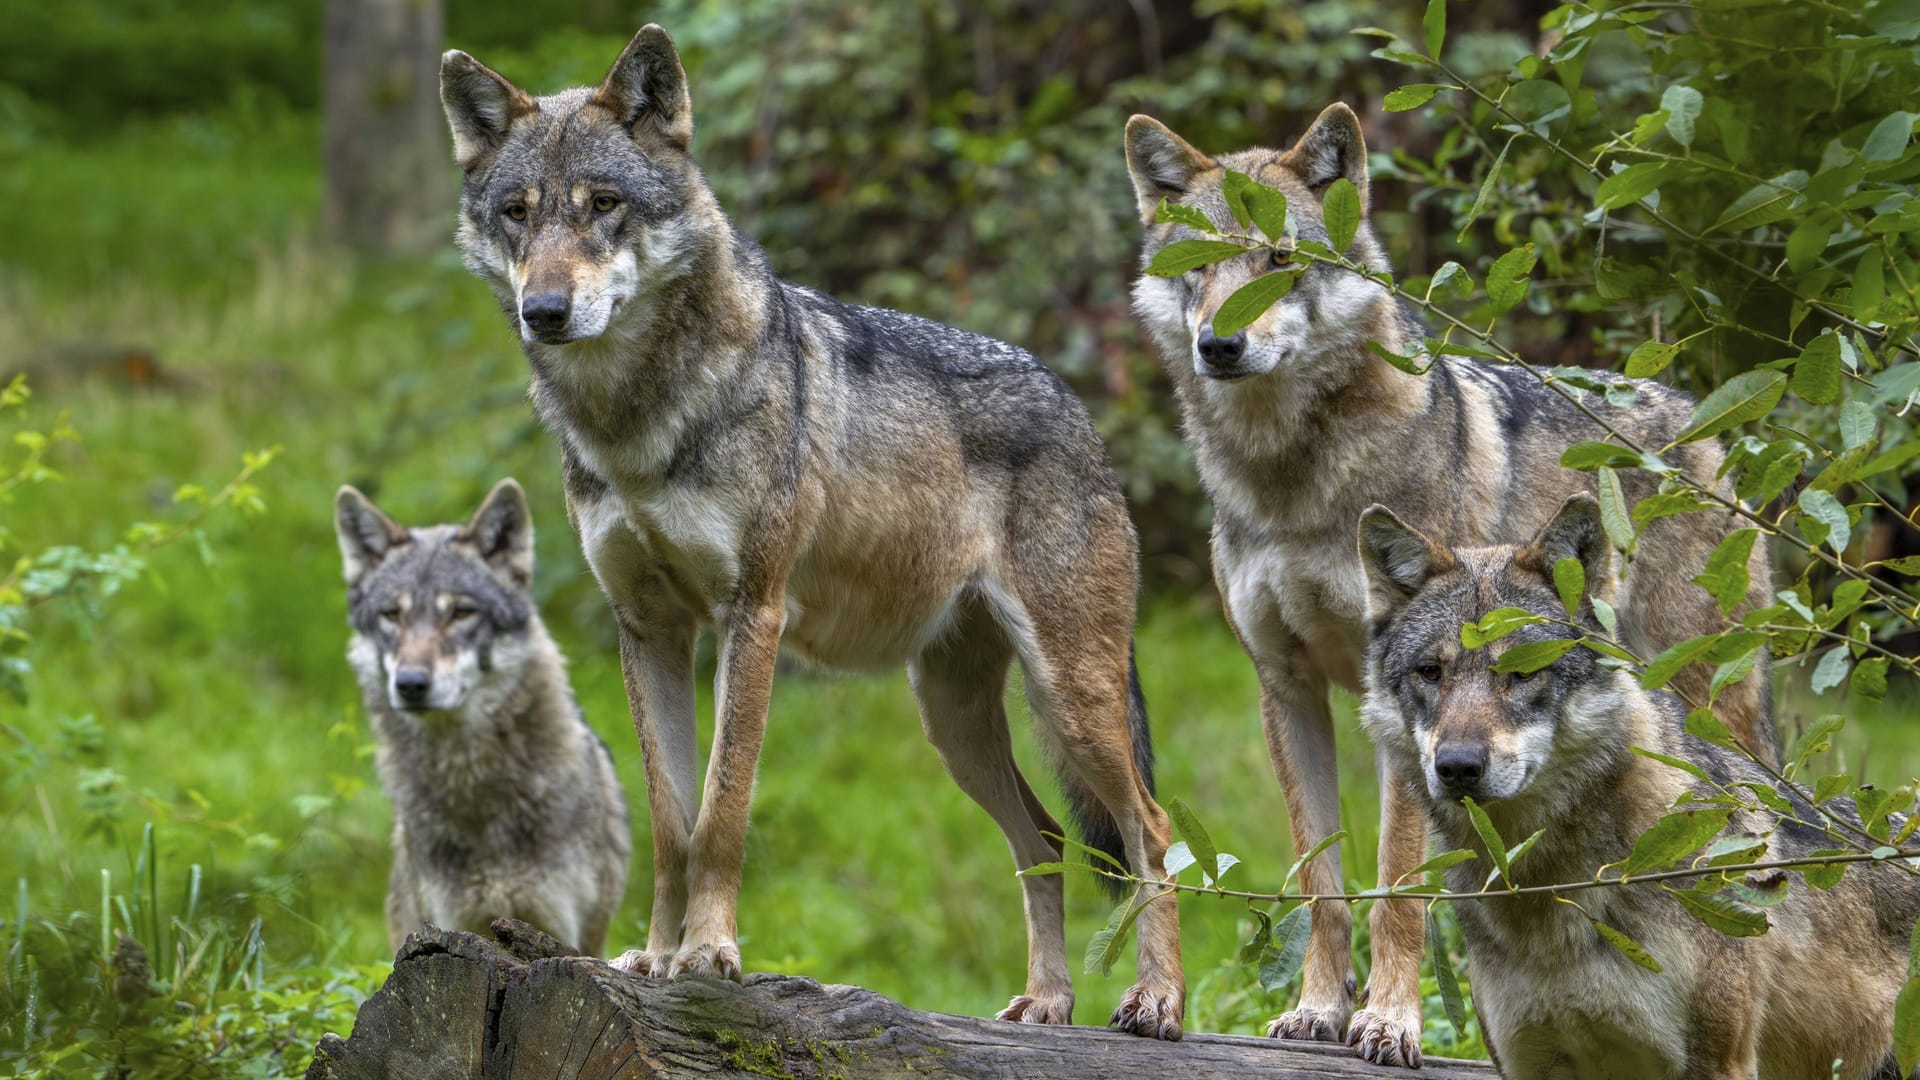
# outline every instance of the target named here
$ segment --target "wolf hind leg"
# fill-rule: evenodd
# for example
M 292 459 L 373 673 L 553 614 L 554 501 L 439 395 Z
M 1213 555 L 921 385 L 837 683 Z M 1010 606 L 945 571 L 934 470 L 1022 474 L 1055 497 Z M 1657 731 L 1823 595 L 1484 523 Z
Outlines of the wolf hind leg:
M 945 639 L 931 646 L 908 665 L 909 677 L 921 710 L 923 729 L 958 786 L 996 821 L 1005 836 L 1018 870 L 1062 858 L 1061 846 L 1044 834 L 1060 835 L 1061 827 L 1038 800 L 1014 761 L 1004 701 L 1006 678 L 1013 652 L 1002 631 L 975 605 Z M 1070 1024 L 1074 997 L 1065 945 L 1062 875 L 1055 874 L 1020 878 L 1028 940 L 1028 969 L 1025 990 L 997 1015 L 998 1019 L 1043 1024 Z
M 1136 761 L 1130 715 L 1131 604 L 1124 612 L 1101 611 L 1098 604 L 1080 605 L 1073 601 L 1101 597 L 1101 590 L 1084 584 L 1078 596 L 1038 598 L 1021 604 L 1003 601 L 1002 624 L 1009 627 L 1025 669 L 1027 693 L 1041 736 L 1063 771 L 1078 779 L 1114 819 L 1132 872 L 1150 882 L 1167 880 L 1163 856 L 1172 839 L 1170 819 L 1154 799 Z M 1168 888 L 1149 894 L 1137 920 L 1137 980 L 1124 994 L 1109 1023 L 1129 1033 L 1169 1040 L 1182 1038 L 1185 988 L 1181 965 L 1176 894 Z

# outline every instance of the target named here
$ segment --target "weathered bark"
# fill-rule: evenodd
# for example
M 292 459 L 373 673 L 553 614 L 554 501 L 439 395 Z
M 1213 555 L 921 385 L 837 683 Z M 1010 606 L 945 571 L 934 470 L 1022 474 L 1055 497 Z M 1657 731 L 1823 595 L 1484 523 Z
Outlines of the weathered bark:
M 1390 1077 L 1405 1073 L 1368 1066 L 1343 1048 L 1285 1044 L 1249 1037 L 1190 1035 L 1180 1043 L 1156 1042 L 1093 1027 L 1041 1027 L 914 1011 L 868 990 L 787 976 L 751 975 L 744 986 L 705 980 L 657 981 L 627 977 L 597 959 L 567 955 L 567 949 L 524 924 L 502 920 L 493 924 L 497 943 L 472 934 L 429 929 L 408 937 L 388 983 L 362 1006 L 351 1039 L 328 1035 L 320 1043 L 307 1080 L 537 1076 L 570 1077 L 786 1077 L 798 1080 L 863 1080 L 911 1075 L 949 1078 L 1175 1076 L 1180 1080 Z M 1421 1080 L 1485 1080 L 1496 1075 L 1485 1063 L 1428 1060 Z
M 421 250 L 444 243 L 453 199 L 451 156 L 438 94 L 438 59 L 444 36 L 441 0 L 327 0 L 325 18 L 324 140 L 327 227 L 330 236 L 356 248 L 384 255 Z

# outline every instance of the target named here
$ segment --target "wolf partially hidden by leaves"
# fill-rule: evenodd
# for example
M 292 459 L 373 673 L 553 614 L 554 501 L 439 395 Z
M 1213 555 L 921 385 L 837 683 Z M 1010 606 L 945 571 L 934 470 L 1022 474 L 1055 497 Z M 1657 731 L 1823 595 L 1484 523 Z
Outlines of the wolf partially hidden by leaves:
M 1586 588 L 1568 588 L 1567 562 L 1603 601 L 1612 581 L 1612 554 L 1594 498 L 1579 494 L 1522 546 L 1451 548 L 1376 506 L 1361 516 L 1358 547 L 1368 584 L 1367 694 L 1362 717 L 1392 773 L 1423 810 L 1441 844 L 1479 855 L 1445 871 L 1451 892 L 1479 891 L 1495 866 L 1515 888 L 1616 877 L 1698 867 L 1706 872 L 1646 884 L 1454 901 L 1469 952 L 1472 994 L 1488 1047 L 1507 1078 L 1899 1078 L 1891 1048 L 1896 999 L 1909 978 L 1909 944 L 1920 909 L 1920 877 L 1888 863 L 1713 872 L 1710 866 L 1791 861 L 1835 852 L 1834 828 L 1888 840 L 1886 813 L 1863 816 L 1851 797 L 1828 798 L 1818 811 L 1798 788 L 1781 788 L 1749 758 L 1686 731 L 1686 706 L 1673 695 L 1643 690 L 1634 677 L 1579 642 L 1607 636 Z M 1490 612 L 1503 624 L 1487 645 L 1466 647 L 1461 627 L 1486 626 Z M 1503 838 L 1534 837 L 1507 853 Z
M 1428 348 L 1419 315 L 1370 278 L 1328 261 L 1342 256 L 1370 273 L 1388 269 L 1383 247 L 1366 218 L 1369 195 L 1366 151 L 1357 116 L 1336 103 L 1288 150 L 1254 148 L 1215 159 L 1155 120 L 1135 115 L 1125 129 L 1126 154 L 1147 234 L 1134 304 L 1163 355 L 1215 516 L 1211 548 L 1216 579 L 1231 625 L 1258 670 L 1264 733 L 1286 798 L 1294 849 L 1304 854 L 1337 832 L 1340 809 L 1328 688 L 1361 689 L 1366 587 L 1353 542 L 1353 527 L 1368 504 L 1384 502 L 1449 544 L 1518 542 L 1536 530 L 1571 492 L 1596 488 L 1595 475 L 1563 468 L 1561 456 L 1573 444 L 1606 437 L 1596 415 L 1648 446 L 1669 446 L 1669 466 L 1731 498 L 1732 484 L 1717 479 L 1724 453 L 1711 438 L 1695 438 L 1691 400 L 1653 381 L 1629 380 L 1630 405 L 1587 393 L 1572 402 L 1522 370 Z M 1364 1010 L 1355 1014 L 1350 912 L 1340 904 L 1315 904 L 1299 1005 L 1268 1026 L 1276 1037 L 1350 1042 L 1374 1062 L 1418 1065 L 1420 1058 L 1419 968 L 1424 921 L 1416 903 L 1385 900 L 1372 909 L 1373 964 Z M 1725 625 L 1716 596 L 1692 581 L 1741 523 L 1725 510 L 1706 510 L 1647 522 L 1617 595 L 1619 632 L 1643 656 Z M 1418 798 L 1381 763 L 1380 881 L 1391 886 L 1423 859 L 1426 835 Z M 1775 757 L 1764 653 L 1750 653 L 1750 671 L 1719 690 L 1716 711 L 1754 753 Z M 1735 612 L 1767 604 L 1771 594 L 1765 548 L 1749 530 L 1728 547 L 1721 599 Z M 1343 892 L 1338 844 L 1309 862 L 1300 879 L 1307 893 Z M 1656 491 L 1655 471 L 1622 469 L 1618 505 L 1632 506 Z M 1700 703 L 1710 699 L 1710 670 L 1694 666 L 1674 686 Z M 1416 374 L 1405 358 L 1432 351 L 1431 366 Z
M 570 688 L 561 654 L 538 616 L 530 589 L 533 572 L 532 526 L 524 493 L 511 478 L 500 483 L 466 524 L 406 529 L 349 486 L 336 499 L 336 525 L 348 589 L 349 660 L 359 680 L 375 738 L 378 773 L 394 808 L 393 854 L 386 913 L 392 946 L 423 924 L 485 933 L 493 918 L 521 918 L 580 950 L 598 952 L 623 895 L 632 846 L 627 805 L 607 748 L 583 720 Z
M 1011 663 L 1018 658 L 1038 730 L 1088 842 L 1150 879 L 1164 879 L 1170 820 L 1152 796 L 1151 743 L 1131 651 L 1137 580 L 1136 539 L 1114 472 L 1087 412 L 1063 382 L 1027 353 L 1004 343 L 896 312 L 847 305 L 776 277 L 760 249 L 733 229 L 694 162 L 688 79 L 664 30 L 642 28 L 600 84 L 536 99 L 460 51 L 444 57 L 441 90 L 464 178 L 459 239 L 470 268 L 493 285 L 531 361 L 534 408 L 561 444 L 569 516 L 614 613 L 630 704 L 646 763 L 654 849 L 654 896 L 647 943 L 617 963 L 647 976 L 742 977 L 736 922 L 750 800 L 780 648 L 843 670 L 907 666 L 927 734 L 956 781 L 1001 827 L 1021 869 L 1061 859 L 1060 828 L 1015 765 L 1003 700 Z M 1174 899 L 1168 891 L 1137 913 L 1139 974 L 1111 1018 L 1124 1031 L 1177 1040 L 1184 1000 Z M 1022 877 L 1029 948 L 1026 987 L 999 1016 L 1030 1023 L 1070 1023 L 1073 993 L 1065 946 L 1061 875 Z M 696 770 L 694 640 L 703 625 L 717 634 L 716 733 L 704 784 Z

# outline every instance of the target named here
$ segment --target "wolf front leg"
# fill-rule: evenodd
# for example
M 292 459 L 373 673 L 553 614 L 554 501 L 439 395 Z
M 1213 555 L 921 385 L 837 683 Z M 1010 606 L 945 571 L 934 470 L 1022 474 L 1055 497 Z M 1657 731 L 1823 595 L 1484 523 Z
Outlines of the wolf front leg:
M 1292 843 L 1296 855 L 1303 855 L 1339 829 L 1339 802 L 1335 745 L 1325 678 L 1309 666 L 1297 643 L 1289 640 L 1254 650 L 1255 664 L 1260 677 L 1262 717 L 1272 763 L 1287 805 Z M 1354 983 L 1351 956 L 1352 915 L 1345 903 L 1314 903 L 1299 1006 L 1269 1022 L 1269 1037 L 1344 1043 L 1353 1005 Z M 1306 894 L 1331 894 L 1344 890 L 1337 842 L 1306 864 L 1297 882 Z
M 1420 900 L 1375 900 L 1370 916 L 1373 964 L 1368 979 L 1365 1008 L 1352 1017 L 1347 1041 L 1366 1059 L 1380 1065 L 1421 1066 L 1422 1004 L 1419 987 L 1419 973 L 1426 921 Z M 1425 858 L 1427 830 L 1414 778 L 1398 775 L 1384 750 L 1376 750 L 1376 767 L 1381 789 L 1382 817 L 1378 862 L 1380 887 L 1394 887 Z
M 776 594 L 771 600 L 739 604 L 722 622 L 718 672 L 716 676 L 716 728 L 706 781 L 686 866 L 689 890 L 686 934 L 672 964 L 671 975 L 742 979 L 741 960 L 736 938 L 736 915 L 752 789 L 763 739 L 780 638 L 784 627 L 784 608 Z
M 616 605 L 623 678 L 643 756 L 653 849 L 654 889 L 646 949 L 627 951 L 613 963 L 618 968 L 649 977 L 667 975 L 681 943 L 688 905 L 688 860 L 699 803 L 693 662 L 694 625 L 690 617 L 656 604 L 640 609 L 632 603 Z

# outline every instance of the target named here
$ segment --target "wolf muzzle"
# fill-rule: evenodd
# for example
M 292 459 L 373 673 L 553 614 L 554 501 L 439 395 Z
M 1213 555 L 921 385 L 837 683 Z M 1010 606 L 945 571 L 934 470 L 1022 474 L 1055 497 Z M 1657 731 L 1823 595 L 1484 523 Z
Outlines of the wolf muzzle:
M 1195 340 L 1195 365 L 1197 373 L 1205 377 L 1228 380 L 1241 378 L 1253 373 L 1243 366 L 1247 345 L 1247 339 L 1244 330 L 1229 336 L 1216 336 L 1210 323 L 1202 323 Z
M 571 317 L 571 298 L 568 292 L 555 290 L 529 295 L 522 300 L 520 307 L 520 319 L 534 336 L 546 343 L 558 343 L 566 338 Z

